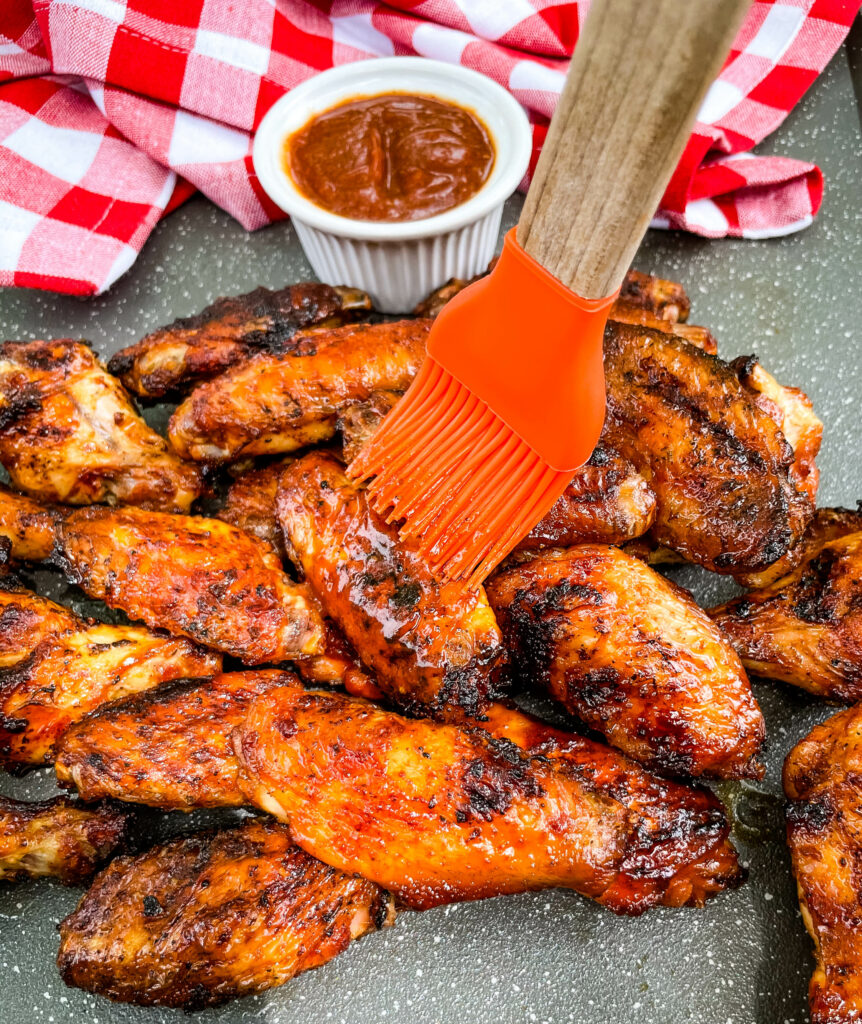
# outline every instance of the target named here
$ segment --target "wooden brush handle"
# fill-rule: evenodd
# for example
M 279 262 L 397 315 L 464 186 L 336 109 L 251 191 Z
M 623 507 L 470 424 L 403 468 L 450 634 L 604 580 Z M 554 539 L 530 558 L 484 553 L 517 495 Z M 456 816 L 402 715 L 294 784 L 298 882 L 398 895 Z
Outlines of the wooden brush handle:
M 701 101 L 721 68 L 750 0 L 593 0 L 518 223 L 518 240 L 525 250 L 560 280 L 584 298 L 602 298 L 618 289 L 683 151 Z

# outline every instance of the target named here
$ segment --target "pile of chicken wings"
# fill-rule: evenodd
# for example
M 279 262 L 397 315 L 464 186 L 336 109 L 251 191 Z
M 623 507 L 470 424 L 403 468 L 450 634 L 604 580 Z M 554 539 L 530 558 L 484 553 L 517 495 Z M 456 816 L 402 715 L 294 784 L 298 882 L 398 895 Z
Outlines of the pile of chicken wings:
M 397 912 L 556 886 L 569 888 L 619 914 L 639 915 L 653 906 L 698 906 L 744 880 L 723 805 L 698 779 L 759 779 L 765 730 L 748 672 L 850 704 L 862 698 L 862 512 L 816 508 L 821 424 L 803 392 L 779 384 L 753 356 L 724 362 L 709 331 L 688 323 L 689 301 L 680 285 L 631 271 L 612 310 L 604 341 L 608 412 L 600 443 L 553 508 L 477 592 L 433 579 L 411 543 L 378 516 L 344 470 L 420 370 L 432 319 L 465 282 L 451 281 L 401 322 L 380 322 L 363 292 L 311 283 L 223 299 L 144 338 L 102 365 L 84 342 L 66 339 L 0 344 L 0 459 L 11 485 L 0 489 L 0 763 L 11 772 L 52 764 L 60 785 L 77 795 L 33 804 L 0 799 L 0 880 L 48 874 L 81 885 L 107 862 L 60 931 L 59 969 L 66 982 L 119 1001 L 196 1008 L 270 988 L 341 953 L 353 939 L 394 923 Z M 788 836 L 805 920 L 817 947 L 811 1001 L 814 1022 L 850 1020 L 862 1013 L 862 903 L 855 865 L 862 860 L 862 710 L 852 706 L 815 729 L 787 758 Z M 170 810 L 249 808 L 239 824 L 127 854 L 136 805 Z M 683 560 L 732 577 L 745 589 L 726 605 L 705 611 L 654 567 Z M 23 585 L 31 565 L 50 566 L 128 625 L 84 619 Z M 573 723 L 563 729 L 522 711 L 512 698 L 532 690 L 553 698 Z M 167 399 L 177 402 L 165 438 L 150 429 L 135 403 Z

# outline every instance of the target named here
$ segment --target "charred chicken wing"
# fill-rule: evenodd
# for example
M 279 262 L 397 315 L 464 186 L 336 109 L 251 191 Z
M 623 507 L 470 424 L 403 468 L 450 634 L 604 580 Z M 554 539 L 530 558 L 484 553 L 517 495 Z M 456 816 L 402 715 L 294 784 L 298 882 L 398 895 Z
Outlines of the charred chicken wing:
M 652 538 L 706 568 L 725 573 L 759 571 L 781 557 L 802 534 L 813 511 L 811 499 L 797 489 L 790 477 L 795 454 L 776 421 L 757 404 L 755 397 L 726 363 L 669 334 L 609 321 L 604 340 L 608 411 L 602 440 L 630 460 L 647 479 L 658 500 Z
M 336 430 L 339 413 L 345 406 L 366 399 L 377 389 L 405 391 L 423 361 L 430 320 L 413 320 L 367 326 L 349 326 L 315 335 L 316 348 L 309 354 L 261 354 L 231 369 L 217 379 L 200 385 L 175 411 L 168 432 L 175 450 L 187 458 L 216 462 L 236 460 L 239 456 L 285 453 L 332 438 Z
M 319 653 L 322 649 L 322 622 L 315 603 L 305 587 L 295 585 L 286 577 L 275 553 L 258 539 L 220 520 L 160 513 L 128 507 L 120 508 L 90 507 L 47 518 L 43 526 L 55 529 L 53 560 L 62 568 L 68 579 L 96 598 L 153 628 L 161 628 L 233 656 L 250 665 Z M 15 495 L 5 495 L 5 504 L 13 512 L 11 525 L 0 528 L 13 542 L 12 555 L 16 556 L 17 519 L 15 513 Z
M 0 346 L 0 459 L 15 486 L 40 499 L 78 505 L 102 502 L 121 503 L 185 512 L 203 490 L 199 468 L 176 457 L 164 440 L 143 422 L 120 383 L 104 370 L 88 346 L 78 341 L 63 339 L 57 341 L 7 342 Z
M 0 485 L 0 538 L 8 542 L 8 553 L 11 559 L 21 561 L 43 561 L 50 557 L 54 548 L 56 530 L 57 514 L 26 496 L 13 493 Z
M 52 760 L 58 740 L 71 724 L 102 704 L 181 676 L 212 674 L 220 669 L 221 657 L 180 638 L 134 626 L 111 625 L 84 621 L 65 609 L 22 588 L 15 588 L 6 583 L 0 587 L 0 765 L 38 765 Z
M 734 645 L 750 672 L 786 682 L 822 696 L 849 702 L 862 699 L 862 531 L 845 536 L 810 544 L 805 561 L 788 575 L 761 589 L 753 590 L 710 611 L 712 618 Z
M 92 801 L 109 797 L 168 810 L 187 810 L 199 807 L 241 806 L 245 801 L 237 785 L 238 765 L 230 739 L 232 730 L 242 722 L 252 699 L 276 686 L 300 686 L 294 674 L 272 670 L 220 674 L 210 679 L 180 679 L 105 706 L 70 728 L 60 742 L 55 768 L 60 785 L 76 788 L 83 799 Z
M 219 518 L 266 542 L 283 558 L 285 554 L 284 539 L 276 514 L 275 505 L 280 475 L 285 467 L 285 462 L 280 461 L 264 467 L 250 470 L 238 476 L 229 488 L 223 506 L 214 514 Z
M 858 705 L 837 714 L 818 726 L 790 752 L 784 767 L 784 788 L 790 802 L 787 809 L 787 836 L 803 919 L 815 945 L 816 967 L 809 986 L 811 1024 L 838 1024 L 862 1019 L 862 884 L 858 875 L 862 855 L 862 708 Z
M 357 872 L 396 894 L 408 906 L 421 909 L 445 903 L 554 886 L 569 887 L 623 912 L 638 913 L 657 902 L 697 902 L 738 879 L 738 870 L 720 809 L 710 796 L 691 800 L 676 822 L 689 835 L 691 859 L 651 857 L 652 845 L 664 842 L 659 835 L 649 836 L 649 808 L 640 813 L 636 784 L 624 792 L 631 809 L 610 793 L 601 777 L 603 757 L 581 769 L 560 768 L 544 755 L 536 756 L 479 728 L 407 719 L 353 697 L 279 687 L 254 701 L 233 739 L 244 769 L 240 780 L 253 802 L 286 822 L 295 841 L 311 854 L 344 871 Z M 674 872 L 708 857 L 711 863 L 702 884 L 673 887 Z M 605 749 L 604 756 L 638 774 L 637 766 Z M 637 895 L 627 900 L 628 871 Z
M 115 354 L 108 365 L 110 372 L 120 377 L 130 390 L 145 398 L 157 398 L 186 387 L 197 381 L 214 377 L 236 363 L 260 351 L 273 352 L 290 351 L 296 331 L 316 325 L 337 325 L 366 314 L 372 308 L 368 295 L 356 289 L 331 286 L 314 282 L 304 282 L 274 291 L 261 287 L 241 296 L 218 298 L 197 315 L 179 319 Z
M 306 578 L 328 614 L 346 636 L 383 691 L 403 708 L 436 712 L 453 703 L 475 714 L 497 694 L 497 684 L 505 659 L 500 633 L 483 590 L 465 594 L 457 584 L 441 584 L 432 578 L 411 542 L 400 540 L 396 529 L 386 524 L 370 507 L 365 493 L 349 482 L 339 461 L 324 453 L 311 453 L 291 465 L 281 476 L 277 502 L 280 521 L 290 548 L 299 560 Z
M 62 796 L 33 804 L 0 797 L 0 882 L 47 876 L 59 878 L 64 884 L 75 885 L 88 879 L 106 859 L 126 844 L 129 815 L 116 808 L 106 806 L 84 807 Z
M 654 572 L 640 560 L 612 547 L 587 545 L 549 554 L 504 570 L 487 583 L 488 595 L 523 683 L 539 682 L 566 708 L 624 752 L 650 767 L 680 774 L 726 778 L 759 777 L 763 771 L 756 758 L 764 737 L 764 721 L 737 655 L 689 594 Z
M 197 1009 L 278 986 L 301 972 L 322 965 L 343 951 L 352 940 L 394 921 L 392 898 L 369 881 L 340 873 L 305 854 L 291 842 L 287 829 L 273 821 L 251 820 L 234 829 L 175 839 L 140 856 L 118 858 L 97 878 L 74 912 L 61 923 L 58 965 L 65 983 L 123 1002 Z

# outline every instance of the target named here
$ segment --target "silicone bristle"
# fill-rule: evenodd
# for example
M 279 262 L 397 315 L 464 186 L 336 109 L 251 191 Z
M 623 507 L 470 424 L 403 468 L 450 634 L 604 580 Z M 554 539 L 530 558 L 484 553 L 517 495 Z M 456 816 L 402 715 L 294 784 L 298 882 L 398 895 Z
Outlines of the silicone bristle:
M 484 403 L 429 357 L 405 396 L 347 470 L 356 482 L 372 480 L 367 492 L 374 509 L 390 522 L 404 520 L 399 533 L 414 540 L 434 575 L 443 581 L 464 580 L 466 587 L 475 589 L 546 513 L 570 483 L 571 474 L 553 470 Z

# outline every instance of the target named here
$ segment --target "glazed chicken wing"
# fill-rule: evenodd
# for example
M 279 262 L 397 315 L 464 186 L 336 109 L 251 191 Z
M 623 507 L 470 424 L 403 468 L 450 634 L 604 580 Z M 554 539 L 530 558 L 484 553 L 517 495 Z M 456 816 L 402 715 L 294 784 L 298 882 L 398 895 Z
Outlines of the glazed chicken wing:
M 738 657 L 690 595 L 633 557 L 613 547 L 585 544 L 560 553 L 549 553 L 500 572 L 487 583 L 487 592 L 515 666 L 524 684 L 539 683 L 570 711 L 624 752 L 652 768 L 682 774 L 723 778 L 759 777 L 763 771 L 756 758 L 764 738 L 764 721 Z
M 711 610 L 709 614 L 734 645 L 750 672 L 795 685 L 818 695 L 849 702 L 862 699 L 862 531 L 841 537 L 809 543 L 805 561 L 788 575 L 765 587 L 747 593 Z
M 321 965 L 344 951 L 352 940 L 394 921 L 393 898 L 368 881 L 340 873 L 307 855 L 292 843 L 287 829 L 273 821 L 251 820 L 234 829 L 175 839 L 137 857 L 118 857 L 95 881 L 74 912 L 61 923 L 58 966 L 65 983 L 121 1002 L 198 1009 L 277 986 L 304 971 Z
M 61 607 L 22 588 L 13 588 L 7 583 L 0 590 L 0 766 L 45 764 L 53 758 L 57 742 L 70 725 L 102 704 L 179 677 L 212 674 L 220 669 L 221 657 L 180 638 L 134 626 L 111 625 L 84 621 Z
M 41 500 L 79 505 L 102 502 L 121 503 L 185 512 L 202 491 L 200 469 L 177 458 L 165 441 L 143 422 L 120 383 L 106 373 L 88 346 L 68 338 L 56 341 L 10 342 L 0 345 L 0 459 L 15 486 Z
M 748 572 L 763 569 L 782 556 L 802 534 L 813 510 L 809 496 L 797 490 L 789 476 L 795 454 L 774 419 L 759 407 L 752 392 L 742 385 L 729 365 L 670 334 L 609 321 L 604 340 L 608 409 L 602 440 L 630 460 L 646 478 L 658 501 L 652 533 L 654 540 L 683 554 L 688 559 L 717 572 Z
M 857 705 L 832 717 L 816 728 L 790 752 L 784 766 L 784 788 L 790 802 L 787 809 L 787 834 L 803 919 L 815 945 L 816 967 L 809 986 L 811 1024 L 838 1024 L 862 1019 L 862 884 L 858 875 L 862 855 L 862 706 Z
M 46 511 L 39 527 L 55 532 L 52 557 L 70 579 L 89 595 L 123 611 L 131 618 L 229 654 L 251 665 L 319 653 L 322 649 L 322 622 L 315 603 L 305 587 L 295 585 L 286 577 L 275 553 L 258 539 L 220 520 L 160 513 L 128 507 L 120 508 L 93 507 L 52 514 Z M 24 557 L 16 540 L 22 532 L 21 517 L 29 514 L 25 506 L 19 506 L 17 496 L 7 493 L 0 495 L 0 511 L 9 510 L 9 517 L 0 527 L 0 535 L 12 540 L 12 557 Z
M 55 768 L 60 785 L 76 788 L 83 799 L 93 801 L 109 797 L 168 810 L 188 810 L 193 808 L 241 806 L 245 801 L 237 785 L 238 764 L 230 740 L 232 730 L 242 722 L 252 699 L 276 686 L 300 685 L 293 673 L 267 670 L 219 674 L 210 679 L 181 679 L 106 705 L 69 729 L 60 742 Z
M 689 884 L 672 893 L 674 869 L 686 870 L 679 857 L 672 868 L 659 854 L 653 861 L 650 848 L 663 840 L 651 836 L 634 787 L 625 794 L 633 809 L 609 793 L 600 779 L 601 759 L 582 771 L 556 766 L 550 758 L 526 753 L 510 740 L 495 738 L 482 729 L 405 718 L 353 697 L 279 687 L 255 700 L 234 738 L 243 767 L 241 783 L 254 803 L 287 822 L 295 841 L 311 854 L 340 869 L 357 872 L 395 893 L 407 906 L 422 909 L 445 903 L 554 886 L 569 887 L 623 912 L 638 913 L 669 896 L 670 902 L 696 902 L 739 878 L 735 858 L 726 841 L 726 824 L 713 798 L 692 801 L 676 822 L 690 836 L 691 864 L 712 851 L 713 867 L 697 890 Z M 638 896 L 626 900 L 628 870 Z
M 337 328 L 315 336 L 316 347 L 308 354 L 260 354 L 211 381 L 201 385 L 178 407 L 170 422 L 169 437 L 176 451 L 185 457 L 214 462 L 236 460 L 239 456 L 285 453 L 332 438 L 341 409 L 379 390 L 405 390 L 419 369 L 424 356 L 430 320 L 404 321 L 367 326 Z
M 102 863 L 126 844 L 129 814 L 110 806 L 84 807 L 62 796 L 33 804 L 0 797 L 0 881 L 14 881 L 26 878 L 55 877 L 69 885 L 77 885 L 91 877 Z
M 346 636 L 383 691 L 403 708 L 436 712 L 453 703 L 475 714 L 498 693 L 498 682 L 505 659 L 500 633 L 483 591 L 464 593 L 457 584 L 440 584 L 432 578 L 412 543 L 404 540 L 371 509 L 365 493 L 349 482 L 339 461 L 326 453 L 310 453 L 287 468 L 281 476 L 277 504 L 280 521 L 290 548 L 300 562 L 306 578 L 328 614 Z
M 273 291 L 262 287 L 244 295 L 218 298 L 198 314 L 177 320 L 116 353 L 107 366 L 133 392 L 145 398 L 153 399 L 183 389 L 197 381 L 217 376 L 231 366 L 258 352 L 290 352 L 297 331 L 316 325 L 334 326 L 365 315 L 372 308 L 368 294 L 355 289 L 336 287 L 314 282 L 304 282 Z

